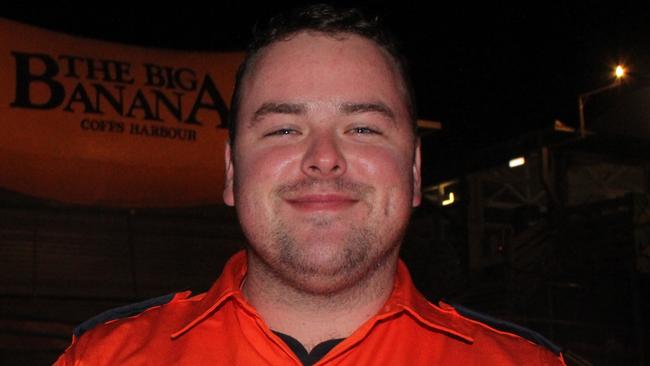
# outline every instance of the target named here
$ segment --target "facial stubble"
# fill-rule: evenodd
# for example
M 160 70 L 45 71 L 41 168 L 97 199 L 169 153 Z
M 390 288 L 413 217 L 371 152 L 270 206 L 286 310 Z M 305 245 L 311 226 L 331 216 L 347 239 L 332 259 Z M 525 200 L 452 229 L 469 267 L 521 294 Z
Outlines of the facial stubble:
M 274 193 L 276 197 L 281 197 L 305 190 L 324 188 L 345 194 L 359 199 L 358 204 L 366 208 L 367 217 L 354 224 L 343 217 L 324 215 L 305 218 L 303 222 L 286 222 L 277 215 L 272 217 L 267 243 L 275 254 L 271 257 L 261 258 L 271 273 L 278 279 L 295 289 L 313 295 L 329 295 L 361 285 L 375 271 L 384 266 L 389 258 L 394 258 L 400 245 L 403 234 L 403 228 L 389 228 L 388 232 L 379 230 L 384 218 L 373 215 L 374 210 L 379 209 L 371 204 L 375 188 L 339 179 L 328 181 L 306 179 L 296 183 L 280 186 Z M 308 240 L 298 238 L 294 230 L 299 224 L 310 228 L 311 234 Z M 344 232 L 338 242 L 331 242 L 329 235 L 334 230 L 341 230 L 340 225 L 344 225 Z M 387 209 L 379 211 L 388 215 Z M 378 233 L 385 234 L 380 237 Z

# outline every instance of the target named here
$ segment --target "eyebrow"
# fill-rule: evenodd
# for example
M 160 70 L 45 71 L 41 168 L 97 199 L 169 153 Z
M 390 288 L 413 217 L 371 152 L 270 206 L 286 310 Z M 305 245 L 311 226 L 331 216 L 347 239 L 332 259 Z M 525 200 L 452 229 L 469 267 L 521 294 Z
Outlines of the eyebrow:
M 390 119 L 394 121 L 395 115 L 393 111 L 385 104 L 381 102 L 376 102 L 372 103 L 344 103 L 339 106 L 339 110 L 344 114 L 349 115 L 354 114 L 358 114 L 375 112 L 381 114 Z
M 302 115 L 306 114 L 307 108 L 305 104 L 297 103 L 273 103 L 269 102 L 264 104 L 254 112 L 253 118 L 253 122 L 257 122 L 267 115 L 272 114 L 283 114 Z
M 252 127 L 269 114 L 305 115 L 307 112 L 307 105 L 304 103 L 282 103 L 268 102 L 263 104 L 254 112 L 252 120 L 249 127 Z M 381 102 L 359 103 L 347 102 L 345 103 L 341 103 L 338 107 L 339 112 L 345 115 L 361 114 L 366 113 L 378 113 L 395 122 L 395 115 L 391 108 Z

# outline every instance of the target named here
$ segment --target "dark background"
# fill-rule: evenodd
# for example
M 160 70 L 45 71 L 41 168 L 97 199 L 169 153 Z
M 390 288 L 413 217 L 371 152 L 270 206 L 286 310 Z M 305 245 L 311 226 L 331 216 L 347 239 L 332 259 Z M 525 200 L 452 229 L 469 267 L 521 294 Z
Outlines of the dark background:
M 649 295 L 650 212 L 646 193 L 650 192 L 648 94 L 647 81 L 650 52 L 650 6 L 643 3 L 569 2 L 470 3 L 340 2 L 335 3 L 365 7 L 381 15 L 403 42 L 415 83 L 420 118 L 442 122 L 443 130 L 422 136 L 425 187 L 454 177 L 460 202 L 447 209 L 428 199 L 415 214 L 403 252 L 418 286 L 432 301 L 444 296 L 537 330 L 588 361 L 570 360 L 575 365 L 647 364 Z M 49 202 L 0 190 L 0 258 L 5 267 L 0 306 L 0 364 L 48 364 L 65 348 L 72 325 L 107 308 L 185 288 L 202 292 L 217 275 L 225 259 L 242 245 L 233 211 L 218 206 L 173 210 L 133 210 L 76 206 Z M 189 1 L 135 7 L 134 3 L 85 3 L 64 1 L 53 4 L 0 5 L 0 16 L 75 35 L 148 47 L 219 51 L 243 50 L 255 22 L 299 2 L 260 3 L 227 1 L 204 3 Z M 549 143 L 538 131 L 550 128 L 556 119 L 575 128 L 578 124 L 577 95 L 612 83 L 612 69 L 622 62 L 630 71 L 622 86 L 592 98 L 587 106 L 587 128 L 605 132 L 584 141 Z M 551 149 L 558 197 L 536 204 L 521 204 L 514 198 L 507 207 L 490 207 L 490 196 L 504 187 L 539 190 L 540 146 Z M 505 171 L 494 168 L 516 151 L 531 153 L 529 171 Z M 640 242 L 646 247 L 645 257 L 634 251 Z M 480 252 L 479 265 L 470 262 Z M 481 183 L 484 193 L 473 191 Z M 603 182 L 611 185 L 598 192 Z
M 555 118 L 569 125 L 577 125 L 577 94 L 611 83 L 613 66 L 623 62 L 632 74 L 629 83 L 648 74 L 646 67 L 650 51 L 650 11 L 648 5 L 622 2 L 527 2 L 471 4 L 467 2 L 431 2 L 427 3 L 338 1 L 334 3 L 360 6 L 380 15 L 401 39 L 411 64 L 418 100 L 420 118 L 441 121 L 453 138 L 448 142 L 472 148 L 483 146 L 551 124 Z M 281 1 L 262 3 L 227 1 L 201 3 L 191 1 L 135 7 L 130 3 L 83 3 L 64 1 L 55 4 L 1 6 L 0 15 L 50 29 L 93 38 L 144 46 L 193 50 L 242 50 L 249 38 L 251 25 L 275 12 L 303 2 Z

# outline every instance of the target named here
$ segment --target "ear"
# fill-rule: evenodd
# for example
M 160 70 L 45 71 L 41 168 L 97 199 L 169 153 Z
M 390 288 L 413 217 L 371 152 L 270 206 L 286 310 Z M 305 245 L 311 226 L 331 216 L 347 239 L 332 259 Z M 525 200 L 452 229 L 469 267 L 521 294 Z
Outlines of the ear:
M 419 136 L 416 140 L 413 161 L 413 194 L 412 207 L 416 207 L 420 205 L 422 197 L 421 188 L 421 142 Z
M 234 182 L 234 171 L 232 155 L 232 151 L 229 140 L 225 145 L 224 155 L 225 165 L 225 175 L 223 197 L 224 203 L 229 206 L 234 206 L 235 201 L 234 196 L 233 188 Z

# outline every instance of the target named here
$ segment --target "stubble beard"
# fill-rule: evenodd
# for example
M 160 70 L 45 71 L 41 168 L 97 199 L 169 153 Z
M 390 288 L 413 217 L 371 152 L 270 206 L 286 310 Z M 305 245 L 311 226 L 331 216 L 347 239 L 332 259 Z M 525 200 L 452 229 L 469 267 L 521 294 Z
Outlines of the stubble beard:
M 388 259 L 395 257 L 404 231 L 382 230 L 380 218 L 371 216 L 374 209 L 370 203 L 359 203 L 367 206 L 368 216 L 357 224 L 342 222 L 342 218 L 325 216 L 309 218 L 303 223 L 286 223 L 276 216 L 272 220 L 268 237 L 269 245 L 273 248 L 274 256 L 263 261 L 276 278 L 298 291 L 306 294 L 325 296 L 335 294 L 360 285 L 376 271 L 386 264 Z M 347 182 L 336 181 L 331 184 L 339 189 L 351 192 L 362 199 L 373 193 L 374 188 Z M 280 187 L 278 192 L 285 192 L 324 183 L 309 180 L 292 185 Z M 292 229 L 299 225 L 304 225 L 310 228 L 311 232 L 308 239 L 299 238 Z M 327 237 L 329 230 L 341 230 L 340 225 L 345 225 L 345 230 L 337 243 Z
M 399 241 L 385 246 L 379 245 L 377 234 L 370 228 L 351 228 L 349 233 L 342 239 L 342 243 L 327 244 L 321 247 L 318 243 L 301 243 L 284 228 L 280 223 L 273 235 L 273 244 L 277 248 L 277 263 L 271 265 L 278 278 L 293 288 L 306 294 L 325 296 L 340 293 L 360 285 L 375 271 L 383 266 L 391 256 L 399 247 Z
M 359 204 L 366 206 L 367 215 L 356 223 L 344 222 L 342 218 L 324 216 L 308 218 L 303 222 L 285 222 L 277 215 L 272 215 L 265 230 L 258 236 L 248 237 L 254 241 L 258 241 L 260 245 L 249 243 L 249 250 L 267 274 L 267 281 L 272 278 L 299 293 L 314 296 L 330 296 L 347 292 L 351 294 L 367 283 L 372 274 L 387 264 L 394 264 L 388 260 L 396 258 L 407 223 L 395 222 L 393 227 L 387 227 L 388 209 L 375 208 L 368 197 L 376 191 L 372 187 L 340 179 L 325 181 L 307 178 L 291 184 L 281 185 L 273 193 L 280 203 L 284 195 L 299 192 L 305 189 L 314 189 L 327 187 L 331 190 L 348 193 L 360 200 Z M 294 229 L 299 225 L 310 228 L 306 235 L 299 235 Z M 338 238 L 338 242 L 327 235 L 334 229 L 343 231 Z M 372 214 L 377 209 L 387 216 Z

